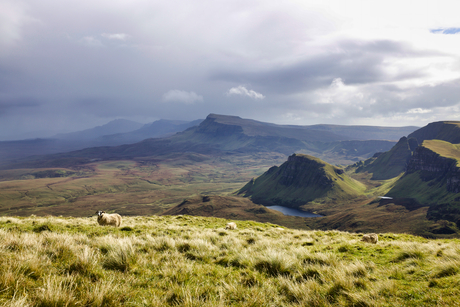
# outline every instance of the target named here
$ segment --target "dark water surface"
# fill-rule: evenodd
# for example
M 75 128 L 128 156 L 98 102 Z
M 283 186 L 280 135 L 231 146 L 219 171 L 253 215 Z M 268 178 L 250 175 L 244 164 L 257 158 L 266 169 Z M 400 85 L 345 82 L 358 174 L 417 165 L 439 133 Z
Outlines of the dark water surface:
M 321 217 L 322 215 L 315 214 L 303 211 L 301 211 L 297 209 L 290 208 L 282 206 L 278 206 L 277 205 L 273 206 L 266 206 L 266 208 L 272 209 L 280 212 L 284 214 L 285 215 L 291 216 L 310 217 Z

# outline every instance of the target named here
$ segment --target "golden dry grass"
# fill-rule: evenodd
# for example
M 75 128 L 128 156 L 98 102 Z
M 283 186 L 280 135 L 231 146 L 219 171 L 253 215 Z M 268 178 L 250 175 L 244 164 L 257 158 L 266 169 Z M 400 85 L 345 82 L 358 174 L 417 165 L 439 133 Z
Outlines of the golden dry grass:
M 281 228 L 275 225 L 248 221 L 238 222 L 238 230 L 225 230 L 226 219 L 183 216 L 166 216 L 124 217 L 124 228 L 98 227 L 95 218 L 31 217 L 0 217 L 0 306 L 457 306 L 460 293 L 460 240 L 430 240 L 403 234 L 380 234 L 378 245 L 360 242 L 361 234 L 336 231 L 306 231 Z

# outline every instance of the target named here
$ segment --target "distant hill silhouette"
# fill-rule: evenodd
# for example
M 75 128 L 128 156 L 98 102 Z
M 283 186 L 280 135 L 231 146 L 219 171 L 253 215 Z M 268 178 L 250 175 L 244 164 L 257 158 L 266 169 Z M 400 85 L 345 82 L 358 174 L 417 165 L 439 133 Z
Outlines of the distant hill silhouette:
M 73 140 L 62 140 L 62 142 L 54 142 L 54 147 L 37 147 L 31 143 L 26 146 L 30 155 L 41 155 L 50 153 L 50 148 L 55 152 L 63 152 L 57 155 L 18 161 L 16 160 L 14 166 L 10 163 L 6 167 L 22 167 L 26 165 L 33 168 L 38 165 L 59 166 L 68 166 L 74 163 L 83 163 L 95 159 L 126 159 L 178 152 L 194 152 L 206 154 L 253 154 L 263 152 L 279 153 L 287 156 L 295 152 L 315 156 L 329 163 L 338 164 L 348 164 L 371 157 L 375 153 L 389 150 L 396 142 L 387 140 L 395 133 L 395 127 L 381 127 L 375 128 L 375 135 L 368 131 L 367 136 L 375 139 L 360 140 L 358 126 L 342 126 L 341 134 L 337 134 L 338 126 L 319 126 L 319 131 L 312 126 L 279 125 L 231 116 L 209 114 L 205 120 L 186 123 L 167 121 L 156 122 L 134 131 L 122 134 L 114 134 L 97 138 L 93 140 L 81 142 Z M 191 127 L 168 137 L 158 138 L 152 138 L 153 131 L 159 131 L 170 134 L 177 130 L 185 129 Z M 24 144 L 0 143 L 0 154 L 3 146 L 9 147 L 19 146 Z M 148 137 L 140 142 L 131 143 L 127 140 L 133 141 L 137 138 Z M 409 127 L 402 127 L 401 133 L 408 132 Z M 123 145 L 111 146 L 123 141 Z M 54 164 L 53 160 L 60 162 Z M 74 151 L 65 150 L 70 148 Z

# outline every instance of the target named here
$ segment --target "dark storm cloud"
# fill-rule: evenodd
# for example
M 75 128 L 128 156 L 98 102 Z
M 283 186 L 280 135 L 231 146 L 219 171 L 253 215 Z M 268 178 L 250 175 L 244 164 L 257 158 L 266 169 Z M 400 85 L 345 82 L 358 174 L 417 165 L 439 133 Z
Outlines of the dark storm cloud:
M 0 97 L 0 116 L 5 115 L 8 113 L 13 112 L 20 112 L 25 110 L 26 109 L 36 108 L 40 106 L 43 102 L 38 101 L 36 98 L 26 97 L 3 98 Z
M 308 58 L 302 61 L 281 68 L 275 67 L 267 70 L 249 71 L 223 71 L 215 73 L 211 76 L 212 79 L 221 80 L 237 83 L 248 83 L 260 86 L 266 91 L 281 93 L 293 93 L 313 90 L 319 88 L 329 86 L 332 80 L 339 77 L 345 80 L 347 84 L 358 84 L 409 79 L 423 76 L 424 72 L 420 70 L 403 71 L 395 75 L 389 75 L 386 70 L 385 60 L 392 57 L 401 58 L 439 55 L 439 53 L 425 52 L 416 52 L 410 47 L 404 44 L 387 40 L 369 42 L 343 41 L 326 49 L 324 54 Z

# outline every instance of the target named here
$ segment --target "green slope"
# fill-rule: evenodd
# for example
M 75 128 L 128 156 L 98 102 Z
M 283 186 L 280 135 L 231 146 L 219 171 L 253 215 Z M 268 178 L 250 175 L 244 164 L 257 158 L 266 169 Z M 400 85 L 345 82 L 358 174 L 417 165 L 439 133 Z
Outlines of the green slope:
M 412 152 L 415 148 L 417 144 L 415 139 L 409 139 L 403 136 L 396 145 L 390 150 L 381 154 L 377 158 L 372 158 L 362 163 L 358 164 L 357 172 L 367 172 L 373 174 L 372 180 L 387 180 L 396 177 L 405 171 L 406 165 L 412 154 Z
M 326 200 L 338 200 L 349 199 L 358 196 L 364 192 L 365 188 L 362 184 L 352 179 L 345 174 L 343 170 L 314 157 L 301 154 L 293 154 L 288 160 L 279 167 L 275 166 L 259 177 L 252 180 L 237 193 L 246 197 L 251 197 L 252 201 L 266 205 L 281 205 L 291 207 L 298 207 L 308 202 L 321 199 Z

